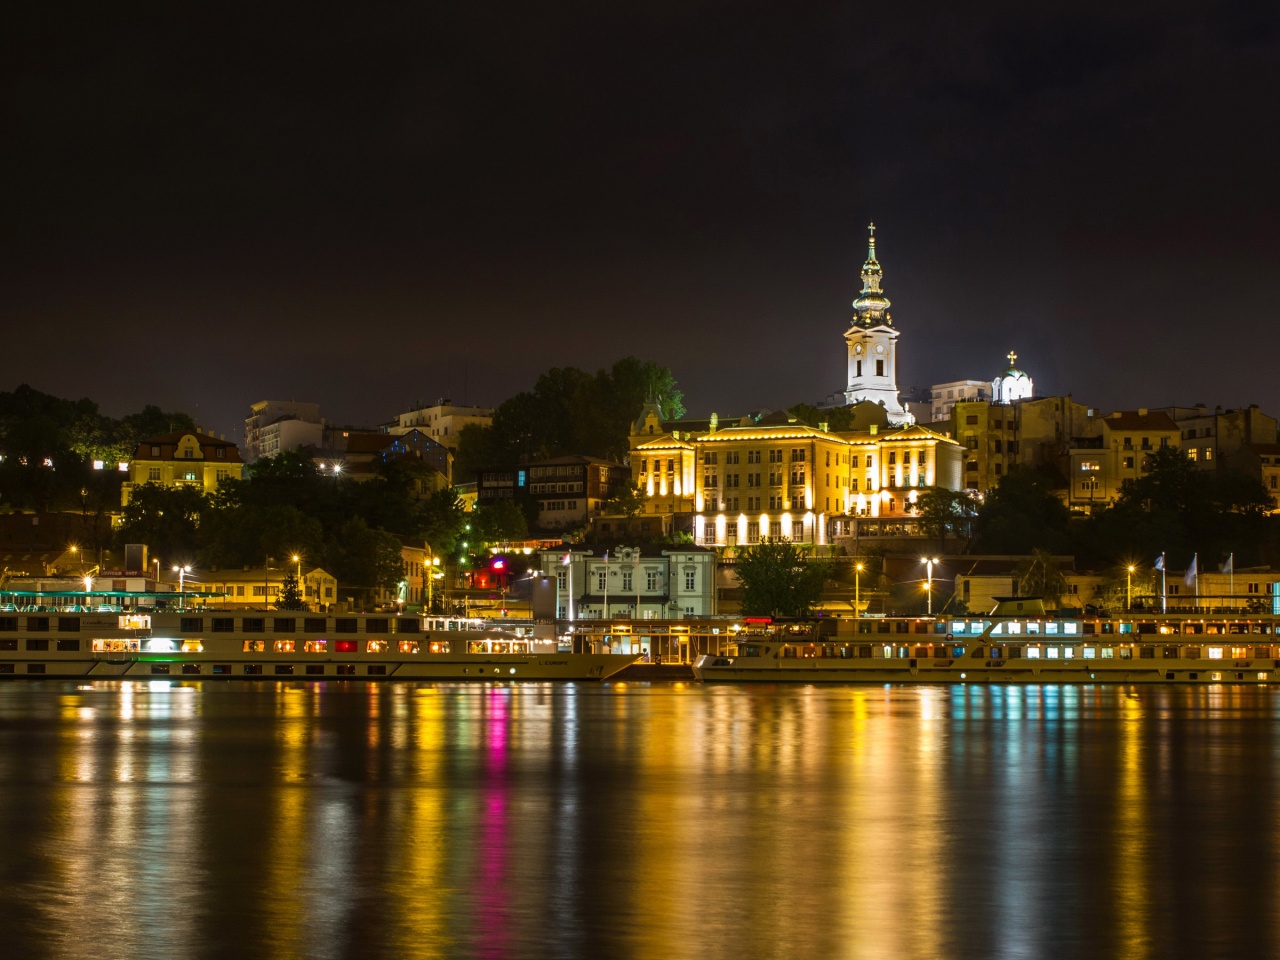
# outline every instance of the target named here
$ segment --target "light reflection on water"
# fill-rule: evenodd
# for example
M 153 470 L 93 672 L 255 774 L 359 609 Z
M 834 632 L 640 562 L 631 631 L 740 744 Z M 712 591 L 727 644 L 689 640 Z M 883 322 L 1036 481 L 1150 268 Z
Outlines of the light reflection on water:
M 1264 688 L 702 686 L 698 685 L 108 684 L 75 687 L 37 681 L 0 685 L 0 918 L 6 955 L 28 957 L 543 957 L 702 958 L 807 957 L 1275 956 L 1280 940 L 1277 774 L 1280 769 L 1280 693 Z

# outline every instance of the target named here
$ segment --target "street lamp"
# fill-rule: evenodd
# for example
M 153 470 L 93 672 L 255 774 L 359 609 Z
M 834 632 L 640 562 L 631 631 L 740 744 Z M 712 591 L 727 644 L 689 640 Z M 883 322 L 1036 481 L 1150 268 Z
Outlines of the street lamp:
M 927 600 L 927 614 L 932 617 L 932 572 L 934 564 L 940 562 L 938 558 L 922 558 L 921 562 L 926 564 L 927 572 L 926 592 Z
M 183 566 L 174 565 L 172 570 L 179 573 L 180 599 L 180 610 L 185 611 L 185 575 L 191 571 L 191 565 L 181 565 Z
M 855 565 L 855 617 L 861 617 L 860 598 L 860 575 L 864 568 L 864 564 L 858 561 Z
M 1136 569 L 1135 565 L 1131 564 L 1127 566 L 1126 605 L 1126 612 L 1131 611 L 1132 603 L 1132 576 Z

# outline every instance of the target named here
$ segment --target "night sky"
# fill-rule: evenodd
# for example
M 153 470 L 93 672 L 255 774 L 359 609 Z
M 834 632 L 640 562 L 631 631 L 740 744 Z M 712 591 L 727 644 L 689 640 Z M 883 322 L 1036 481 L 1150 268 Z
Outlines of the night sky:
M 1274 318 L 1280 301 L 1277 94 L 1280 89 L 1280 21 L 1270 4 L 1203 6 L 1176 14 L 1167 3 L 955 5 L 931 14 L 896 4 L 681 3 L 416 3 L 389 9 L 268 4 L 32 4 L 6 13 L 0 41 L 3 117 L 2 390 L 24 383 L 63 397 L 91 396 L 114 416 L 154 403 L 191 412 L 206 430 L 240 438 L 249 403 L 262 399 L 317 400 L 328 420 L 372 426 L 424 400 L 498 404 L 556 365 L 594 370 L 630 353 L 672 367 L 693 416 L 726 415 L 820 398 L 845 384 L 844 340 L 872 219 L 900 340 L 899 386 L 992 378 L 1013 348 L 1042 395 L 1065 393 L 1104 409 L 1183 404 L 1258 405 L 1280 416 Z

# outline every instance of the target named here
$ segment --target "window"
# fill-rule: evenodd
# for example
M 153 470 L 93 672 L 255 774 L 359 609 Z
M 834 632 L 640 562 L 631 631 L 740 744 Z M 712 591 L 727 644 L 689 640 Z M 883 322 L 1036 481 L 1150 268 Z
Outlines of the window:
M 685 572 L 685 591 L 692 591 L 695 589 L 696 581 L 696 571 L 690 570 Z
M 597 591 L 603 593 L 607 586 L 607 574 L 603 571 L 597 571 Z
M 793 463 L 798 462 L 804 462 L 806 459 L 806 451 L 802 448 L 792 448 L 791 453 L 791 460 Z
M 725 464 L 739 464 L 739 452 L 735 450 L 725 451 Z
M 774 511 L 783 509 L 783 497 L 780 495 L 771 495 L 769 498 L 769 510 Z
M 725 485 L 726 488 L 733 487 L 735 488 L 739 486 L 739 476 L 736 472 L 731 474 L 726 474 L 725 477 L 726 482 Z
M 1125 469 L 1134 469 L 1134 456 L 1127 456 L 1123 458 L 1123 465 Z
M 869 469 L 873 467 L 873 459 L 872 455 L 868 454 L 865 459 L 865 467 Z
M 884 361 L 880 359 L 875 360 L 876 366 L 876 374 L 879 378 L 884 376 Z
M 761 452 L 758 450 L 747 451 L 747 463 L 749 464 L 761 462 Z
M 646 590 L 651 592 L 658 590 L 659 580 L 659 576 L 657 572 L 646 572 Z
M 855 363 L 855 377 L 861 378 L 862 374 L 862 361 L 858 359 Z
M 805 471 L 803 467 L 798 468 L 793 468 L 791 474 L 791 483 L 794 485 L 803 485 L 805 482 Z
M 60 632 L 78 632 L 80 628 L 80 621 L 78 617 L 60 617 L 58 621 L 58 628 Z
M 889 465 L 896 465 L 896 452 L 890 451 L 888 461 Z
M 160 482 L 161 478 L 161 471 L 159 467 L 152 467 L 148 469 L 148 482 Z
M 339 633 L 357 633 L 357 619 L 353 617 L 351 618 L 335 618 L 334 632 Z
M 557 581 L 557 585 L 559 589 L 566 589 L 567 585 L 567 571 L 560 569 L 556 571 Z
M 747 510 L 752 511 L 756 511 L 761 509 L 761 504 L 762 498 L 759 496 L 749 496 L 747 499 Z
M 180 631 L 183 633 L 203 633 L 203 617 L 180 617 Z
M 761 486 L 761 474 L 758 472 L 747 474 L 747 487 L 757 487 Z
M 781 463 L 783 460 L 783 451 L 780 449 L 771 449 L 769 452 L 769 463 Z
M 265 618 L 244 618 L 242 621 L 242 632 L 265 632 Z
M 739 498 L 735 496 L 733 497 L 726 497 L 724 501 L 724 509 L 730 511 L 739 511 Z
M 718 461 L 718 454 L 715 452 L 704 452 L 703 459 L 704 464 L 709 465 L 715 465 Z
M 630 591 L 634 589 L 633 582 L 633 575 L 632 571 L 624 570 L 622 574 L 622 590 L 626 591 Z

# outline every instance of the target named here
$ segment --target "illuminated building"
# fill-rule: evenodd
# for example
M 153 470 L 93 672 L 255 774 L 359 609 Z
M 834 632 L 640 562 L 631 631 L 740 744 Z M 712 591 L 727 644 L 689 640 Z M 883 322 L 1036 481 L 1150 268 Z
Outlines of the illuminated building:
M 603 503 L 621 494 L 629 480 L 630 472 L 625 465 L 587 456 L 571 455 L 536 461 L 512 467 L 503 467 L 480 470 L 477 480 L 477 504 L 483 507 L 504 500 L 533 500 L 538 508 L 534 526 L 547 530 L 582 526 L 600 514 Z
M 121 505 L 128 505 L 133 489 L 143 484 L 152 483 L 168 488 L 192 487 L 205 494 L 212 494 L 225 479 L 242 479 L 243 464 L 237 445 L 224 439 L 200 433 L 180 431 L 139 441 L 129 464 L 129 481 L 122 484 Z
M 913 419 L 900 402 L 896 378 L 896 349 L 899 332 L 894 326 L 889 310 L 890 302 L 881 288 L 883 270 L 876 256 L 874 229 L 873 223 L 869 228 L 870 233 L 867 259 L 864 263 L 861 275 L 863 286 L 861 293 L 853 302 L 854 313 L 851 326 L 845 334 L 848 356 L 848 379 L 845 394 L 846 403 L 850 404 L 869 399 L 883 406 L 892 425 L 912 423 Z
M 632 476 L 646 497 L 645 513 L 690 514 L 695 543 L 729 546 L 776 538 L 821 545 L 849 532 L 849 521 L 857 517 L 906 517 L 914 515 L 919 494 L 934 486 L 959 490 L 961 454 L 957 443 L 918 425 L 835 433 L 822 424 L 814 428 L 785 414 L 742 418 L 725 427 L 713 416 L 702 433 L 665 428 L 651 404 L 634 427 L 631 456 Z
M 714 614 L 716 557 L 714 551 L 692 546 L 673 547 L 658 545 L 604 548 L 575 545 L 570 547 L 539 550 L 539 565 L 543 575 L 555 581 L 557 617 L 569 617 L 571 595 L 574 618 L 585 620 L 618 617 L 633 619 L 677 619 Z
M 1010 366 L 1003 372 L 995 377 L 991 383 L 991 394 L 992 402 L 1006 404 L 1033 397 L 1033 382 L 1029 375 L 1015 366 L 1017 354 L 1011 351 L 1008 355 Z

